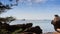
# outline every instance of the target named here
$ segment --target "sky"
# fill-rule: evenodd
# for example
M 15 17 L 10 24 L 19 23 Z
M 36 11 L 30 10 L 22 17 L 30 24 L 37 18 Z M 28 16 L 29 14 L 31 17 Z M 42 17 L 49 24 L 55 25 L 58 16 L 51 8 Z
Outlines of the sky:
M 5 17 L 10 16 L 16 17 L 18 19 L 34 19 L 32 20 L 39 19 L 37 20 L 44 19 L 53 19 L 55 14 L 56 14 L 60 15 L 60 0 L 19 0 L 18 5 L 19 6 L 14 6 L 13 9 L 9 10 L 6 11 L 8 12 L 1 14 L 1 17 Z M 4 3 L 10 4 L 9 3 L 9 1 L 7 0 L 0 0 L 1 1 Z M 14 3 L 14 2 L 13 1 L 13 3 Z

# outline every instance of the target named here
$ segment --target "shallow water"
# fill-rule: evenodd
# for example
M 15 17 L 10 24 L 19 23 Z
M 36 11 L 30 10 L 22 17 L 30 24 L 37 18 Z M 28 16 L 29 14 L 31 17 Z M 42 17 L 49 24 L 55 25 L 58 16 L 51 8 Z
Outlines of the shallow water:
M 51 20 L 25 20 L 27 21 L 15 20 L 17 21 L 12 21 L 14 22 L 10 23 L 10 25 L 21 24 L 32 23 L 33 23 L 33 26 L 40 26 L 43 31 L 43 33 L 48 32 L 53 32 L 54 30 L 54 28 L 52 24 L 51 25 Z

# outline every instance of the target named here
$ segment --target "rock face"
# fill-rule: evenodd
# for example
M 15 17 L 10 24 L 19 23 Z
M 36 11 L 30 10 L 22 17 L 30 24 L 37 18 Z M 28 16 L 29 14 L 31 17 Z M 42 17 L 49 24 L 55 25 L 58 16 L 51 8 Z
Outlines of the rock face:
M 25 31 L 23 32 L 32 32 L 37 34 L 41 34 L 42 33 L 42 29 L 38 26 L 34 27 L 32 27 L 28 29 Z
M 50 23 L 53 24 L 55 31 L 59 32 L 57 29 L 59 28 L 60 30 L 60 20 L 55 22 L 53 21 Z
M 42 33 L 42 29 L 38 26 L 34 27 L 31 26 L 34 24 L 30 23 L 24 24 L 12 25 L 8 25 L 10 24 L 0 22 L 0 28 L 1 32 L 3 29 L 9 31 L 7 32 L 11 32 L 6 34 L 10 34 L 12 32 L 16 31 L 20 29 L 22 29 L 21 31 L 17 31 L 20 33 L 22 32 L 26 32 L 30 33 L 28 32 L 32 33 L 41 34 Z M 4 30 L 3 34 L 5 32 Z

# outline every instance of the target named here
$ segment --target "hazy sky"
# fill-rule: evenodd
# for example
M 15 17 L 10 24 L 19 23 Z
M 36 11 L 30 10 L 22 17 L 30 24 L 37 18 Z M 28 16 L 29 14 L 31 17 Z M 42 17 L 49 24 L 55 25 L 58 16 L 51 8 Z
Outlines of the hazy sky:
M 57 14 L 60 15 L 60 0 L 20 0 L 18 6 L 13 7 L 13 9 L 9 10 L 6 13 L 4 13 L 1 16 L 6 17 L 6 16 L 13 16 L 19 19 L 52 19 L 54 17 L 55 14 Z M 10 3 L 7 0 L 3 0 L 4 3 L 7 3 L 7 4 Z M 1 0 L 2 1 L 2 0 Z

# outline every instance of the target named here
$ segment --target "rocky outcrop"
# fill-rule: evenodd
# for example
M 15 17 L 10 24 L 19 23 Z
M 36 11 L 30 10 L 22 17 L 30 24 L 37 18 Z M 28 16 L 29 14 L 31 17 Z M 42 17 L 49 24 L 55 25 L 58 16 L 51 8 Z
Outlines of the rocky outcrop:
M 36 34 L 41 34 L 42 33 L 42 29 L 39 26 L 36 26 L 36 27 L 32 27 L 33 24 L 32 23 L 27 23 L 27 24 L 10 25 L 6 23 L 2 23 L 0 22 L 0 30 L 6 29 L 9 33 L 8 34 L 12 33 L 12 32 L 23 33 L 23 32 L 28 32 L 28 33 L 36 33 Z M 18 30 L 21 30 L 21 31 L 18 31 Z M 21 29 L 22 29 L 22 30 Z
M 53 21 L 50 23 L 53 24 L 55 31 L 59 32 L 57 29 L 59 28 L 60 30 L 60 20 L 55 22 Z M 54 25 L 54 23 L 55 23 L 55 24 Z

